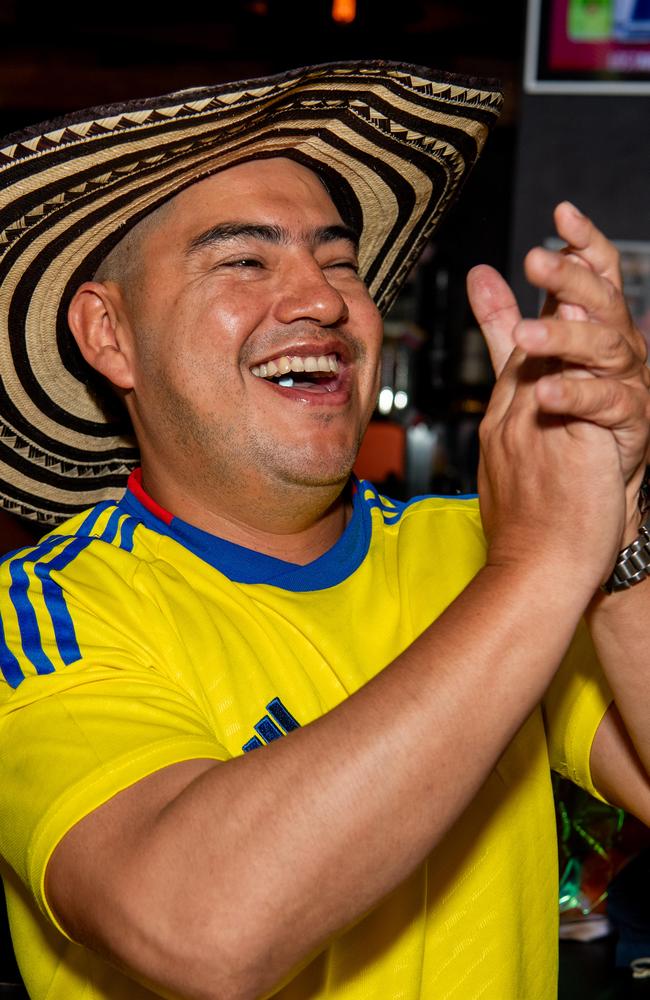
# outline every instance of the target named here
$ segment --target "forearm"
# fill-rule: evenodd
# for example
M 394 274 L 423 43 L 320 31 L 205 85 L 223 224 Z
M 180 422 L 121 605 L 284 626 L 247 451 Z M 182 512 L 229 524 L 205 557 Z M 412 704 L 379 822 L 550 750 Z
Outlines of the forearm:
M 363 914 L 409 874 L 451 828 L 523 721 L 538 702 L 563 655 L 589 595 L 590 584 L 548 591 L 549 568 L 533 566 L 519 572 L 492 567 L 483 571 L 435 624 L 371 683 L 320 720 L 265 748 L 223 765 L 201 764 L 191 781 L 155 810 L 146 811 L 141 829 L 133 829 L 128 848 L 114 840 L 115 814 L 94 844 L 101 866 L 74 849 L 84 839 L 84 824 L 101 822 L 101 809 L 73 830 L 49 894 L 71 932 L 93 943 L 112 958 L 183 997 L 260 996 L 335 933 Z M 92 894 L 79 891 L 75 902 L 75 884 L 86 877 L 94 884 Z
M 648 779 L 650 772 L 650 713 L 648 698 L 650 687 L 650 662 L 647 654 L 648 626 L 650 622 L 650 582 L 646 579 L 630 588 L 610 594 L 598 591 L 587 609 L 586 617 L 600 661 L 614 696 L 616 708 L 602 724 L 592 754 L 592 767 L 600 781 L 599 789 L 614 801 L 619 802 L 648 822 L 650 818 L 650 802 Z M 627 546 L 638 537 L 642 515 L 639 510 L 639 493 L 646 468 L 641 464 L 626 486 L 626 524 L 620 545 Z
M 650 581 L 646 580 L 631 588 L 611 595 L 599 594 L 593 600 L 587 613 L 587 620 L 599 658 L 627 732 L 647 774 L 650 774 L 650 657 L 648 653 L 648 628 L 650 624 Z

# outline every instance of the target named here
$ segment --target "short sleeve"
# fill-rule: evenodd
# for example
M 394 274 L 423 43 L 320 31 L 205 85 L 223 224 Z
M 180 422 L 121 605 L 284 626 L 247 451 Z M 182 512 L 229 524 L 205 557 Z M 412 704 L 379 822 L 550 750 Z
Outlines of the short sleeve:
M 29 889 L 40 909 L 56 923 L 44 897 L 44 878 L 48 860 L 63 836 L 80 820 L 122 790 L 160 769 L 183 760 L 202 758 L 223 760 L 230 756 L 216 736 L 205 708 L 189 687 L 183 685 L 178 664 L 182 651 L 172 626 L 147 593 L 135 586 L 131 574 L 107 569 L 101 560 L 85 569 L 100 573 L 93 586 L 80 590 L 72 575 L 68 587 L 63 576 L 41 574 L 31 571 L 29 591 L 20 595 L 6 565 L 0 568 L 0 603 L 3 672 L 10 677 L 0 688 L 0 853 Z M 53 579 L 60 592 L 56 596 L 67 617 L 54 618 L 52 599 L 46 608 L 43 595 L 46 581 Z M 66 664 L 63 638 L 74 636 L 78 655 Z M 25 610 L 25 593 L 29 597 L 29 613 Z
M 596 732 L 613 698 L 599 664 L 597 655 L 585 623 L 581 622 L 567 654 L 543 701 L 543 708 L 551 766 L 556 772 L 574 782 L 598 799 L 603 799 L 593 784 L 590 766 L 590 753 Z

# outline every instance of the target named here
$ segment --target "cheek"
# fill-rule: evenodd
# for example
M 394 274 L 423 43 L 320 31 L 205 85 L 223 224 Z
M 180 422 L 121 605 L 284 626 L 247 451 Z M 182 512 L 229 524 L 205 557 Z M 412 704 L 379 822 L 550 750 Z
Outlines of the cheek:
M 365 339 L 368 363 L 372 374 L 373 384 L 378 391 L 380 376 L 380 365 L 383 341 L 383 321 L 374 304 L 370 301 L 361 315 L 360 322 L 360 327 L 365 333 Z
M 191 319 L 191 338 L 196 350 L 205 360 L 219 367 L 230 368 L 232 376 L 233 364 L 239 368 L 246 365 L 246 353 L 251 335 L 257 330 L 264 321 L 265 309 L 254 293 L 233 295 L 224 290 L 222 294 L 212 294 L 208 300 L 201 303 L 200 307 Z

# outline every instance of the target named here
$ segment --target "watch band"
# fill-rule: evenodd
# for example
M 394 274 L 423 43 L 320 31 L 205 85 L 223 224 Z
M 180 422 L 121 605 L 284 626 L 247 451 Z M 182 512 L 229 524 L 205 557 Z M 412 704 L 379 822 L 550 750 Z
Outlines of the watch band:
M 643 518 L 638 536 L 618 554 L 614 568 L 610 576 L 602 585 L 602 589 L 609 594 L 618 591 L 627 589 L 643 581 L 650 573 L 650 479 L 646 469 L 646 476 L 641 487 L 639 495 L 639 508 Z

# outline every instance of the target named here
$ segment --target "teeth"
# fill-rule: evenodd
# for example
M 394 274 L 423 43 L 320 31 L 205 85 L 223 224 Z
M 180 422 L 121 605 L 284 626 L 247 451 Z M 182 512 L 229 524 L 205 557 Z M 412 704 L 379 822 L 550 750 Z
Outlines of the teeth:
M 335 354 L 316 356 L 281 356 L 251 368 L 251 374 L 257 377 L 270 378 L 287 375 L 292 372 L 320 372 L 326 374 L 337 374 L 339 370 L 339 363 Z

